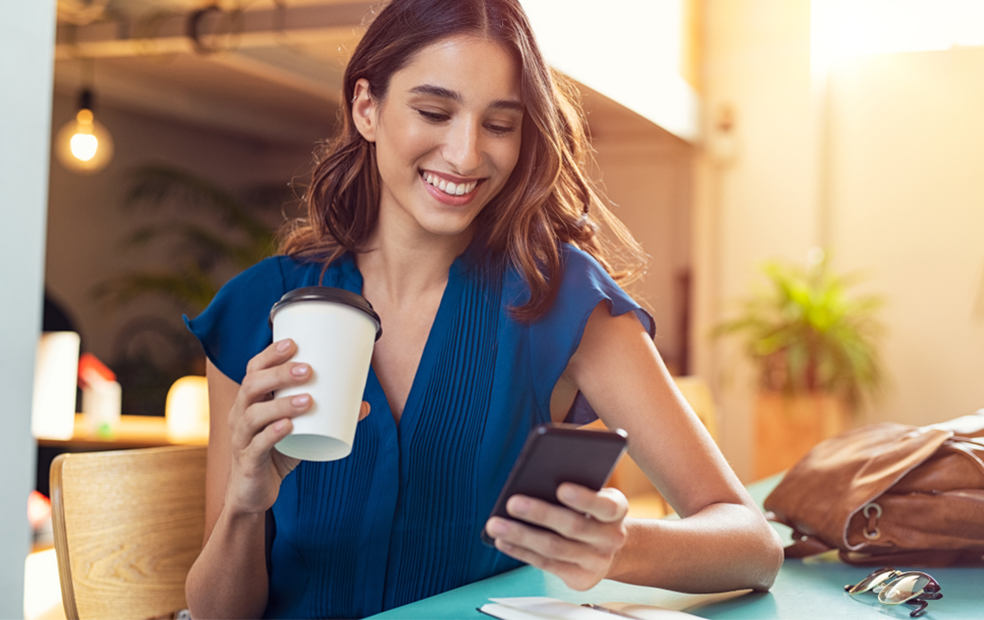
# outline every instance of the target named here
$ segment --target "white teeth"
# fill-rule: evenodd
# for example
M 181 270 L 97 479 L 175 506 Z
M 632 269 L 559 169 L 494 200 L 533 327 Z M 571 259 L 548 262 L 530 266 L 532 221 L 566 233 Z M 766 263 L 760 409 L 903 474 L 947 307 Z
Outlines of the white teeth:
M 478 183 L 477 181 L 465 183 L 459 183 L 449 182 L 444 179 L 430 173 L 425 172 L 423 175 L 424 180 L 429 184 L 452 196 L 460 196 L 469 193 L 474 190 Z

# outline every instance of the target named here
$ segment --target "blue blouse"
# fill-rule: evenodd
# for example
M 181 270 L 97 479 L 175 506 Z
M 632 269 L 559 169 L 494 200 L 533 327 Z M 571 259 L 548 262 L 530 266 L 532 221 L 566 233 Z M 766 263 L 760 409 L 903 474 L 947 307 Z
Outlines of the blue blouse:
M 604 300 L 613 316 L 633 311 L 652 336 L 655 324 L 590 255 L 568 245 L 562 247 L 563 280 L 556 300 L 546 314 L 532 323 L 517 322 L 508 311 L 529 298 L 522 275 L 482 256 L 473 246 L 455 260 L 399 423 L 395 422 L 376 374 L 371 368 L 364 396 L 373 412 L 358 425 L 352 454 L 336 462 L 302 462 L 284 479 L 273 512 L 272 542 L 268 540 L 269 602 L 264 616 L 286 618 L 333 617 L 356 618 L 374 614 L 514 568 L 520 563 L 482 544 L 479 534 L 532 426 L 550 421 L 549 396 L 576 349 L 591 311 Z M 241 383 L 249 360 L 273 341 L 267 319 L 270 308 L 287 290 L 320 284 L 362 293 L 362 277 L 351 255 L 345 255 L 331 264 L 322 277 L 322 264 L 299 262 L 284 255 L 266 259 L 237 276 L 221 289 L 207 309 L 188 324 L 212 362 L 231 379 Z M 580 397 L 568 421 L 589 422 L 596 416 Z

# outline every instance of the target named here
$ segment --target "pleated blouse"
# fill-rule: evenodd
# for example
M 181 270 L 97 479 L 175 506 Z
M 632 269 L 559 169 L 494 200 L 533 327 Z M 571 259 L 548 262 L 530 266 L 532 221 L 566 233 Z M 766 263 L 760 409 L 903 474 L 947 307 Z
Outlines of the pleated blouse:
M 613 316 L 633 311 L 652 336 L 656 330 L 653 321 L 612 279 L 591 256 L 566 244 L 562 249 L 563 280 L 556 301 L 543 317 L 529 324 L 514 320 L 508 309 L 522 304 L 530 295 L 521 275 L 471 248 L 455 260 L 399 423 L 394 420 L 378 378 L 371 368 L 363 398 L 371 404 L 371 414 L 359 423 L 351 455 L 335 462 L 302 462 L 284 479 L 268 525 L 269 598 L 266 618 L 361 618 L 518 567 L 520 563 L 482 544 L 479 534 L 532 426 L 550 421 L 550 395 L 578 345 L 589 315 L 600 302 L 605 301 Z M 187 323 L 216 367 L 233 380 L 242 382 L 248 361 L 273 341 L 267 318 L 271 307 L 288 290 L 320 284 L 362 293 L 362 277 L 352 256 L 346 255 L 332 263 L 322 277 L 322 265 L 279 256 L 263 260 L 228 282 L 201 315 Z M 584 399 L 579 397 L 567 421 L 585 424 L 596 416 Z

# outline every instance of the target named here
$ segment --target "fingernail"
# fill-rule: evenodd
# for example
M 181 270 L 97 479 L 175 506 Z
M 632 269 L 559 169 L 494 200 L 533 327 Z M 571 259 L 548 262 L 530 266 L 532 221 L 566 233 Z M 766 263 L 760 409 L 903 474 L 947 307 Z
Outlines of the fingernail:
M 508 528 L 506 523 L 499 519 L 491 519 L 488 525 L 487 529 L 491 535 L 495 536 L 504 535 L 507 531 Z
M 292 375 L 300 377 L 305 376 L 309 371 L 309 366 L 305 364 L 300 364 L 294 366 L 291 370 Z
M 291 404 L 296 407 L 302 407 L 308 405 L 310 401 L 310 396 L 306 394 L 294 396 L 291 400 Z
M 524 497 L 515 497 L 510 501 L 512 512 L 521 515 L 525 515 L 531 506 L 530 500 Z
M 277 350 L 282 352 L 287 350 L 292 342 L 288 339 L 284 339 L 279 341 L 276 346 Z
M 572 488 L 568 486 L 561 486 L 558 492 L 559 498 L 566 501 L 574 501 L 577 499 L 577 495 L 576 491 Z

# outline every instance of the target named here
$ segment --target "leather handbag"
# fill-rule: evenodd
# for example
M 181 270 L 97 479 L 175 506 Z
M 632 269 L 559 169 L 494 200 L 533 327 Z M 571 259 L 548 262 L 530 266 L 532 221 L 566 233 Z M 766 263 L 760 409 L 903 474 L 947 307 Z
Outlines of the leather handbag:
M 836 549 L 844 562 L 859 565 L 896 565 L 933 567 L 957 565 L 984 566 L 984 408 L 977 413 L 938 424 L 920 427 L 891 423 L 869 424 L 843 433 L 820 443 L 788 471 L 764 503 L 768 519 L 792 527 L 794 543 L 786 548 L 786 558 L 800 558 Z

